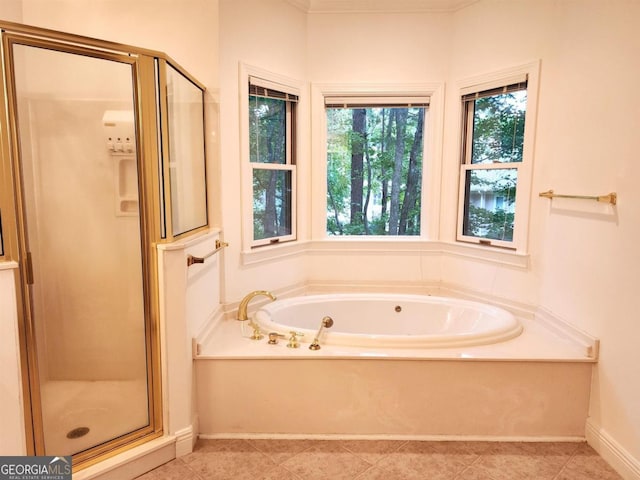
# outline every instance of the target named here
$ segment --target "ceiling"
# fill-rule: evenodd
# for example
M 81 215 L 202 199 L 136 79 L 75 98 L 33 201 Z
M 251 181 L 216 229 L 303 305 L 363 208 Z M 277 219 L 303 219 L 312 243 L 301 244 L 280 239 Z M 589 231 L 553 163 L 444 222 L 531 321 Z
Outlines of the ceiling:
M 453 12 L 477 2 L 478 0 L 284 0 L 307 13 L 369 13 L 382 12 L 386 13 L 393 12 Z

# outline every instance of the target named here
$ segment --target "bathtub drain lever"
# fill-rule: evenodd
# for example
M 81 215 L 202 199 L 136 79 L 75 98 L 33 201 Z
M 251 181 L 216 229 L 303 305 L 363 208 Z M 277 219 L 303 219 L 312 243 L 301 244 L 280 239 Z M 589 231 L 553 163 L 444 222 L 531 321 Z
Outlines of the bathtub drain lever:
M 328 316 L 326 316 L 322 319 L 320 327 L 312 343 L 309 347 L 309 349 L 314 350 L 319 350 L 321 347 L 319 343 L 319 338 L 323 328 L 330 328 L 334 322 L 332 318 Z

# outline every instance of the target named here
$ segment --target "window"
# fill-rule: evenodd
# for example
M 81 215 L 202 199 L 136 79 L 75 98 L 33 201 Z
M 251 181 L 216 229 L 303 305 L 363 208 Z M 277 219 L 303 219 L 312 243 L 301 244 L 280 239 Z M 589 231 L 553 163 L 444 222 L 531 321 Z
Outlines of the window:
M 423 163 L 425 119 L 429 102 L 429 97 L 369 96 L 325 96 L 327 134 L 326 148 L 327 160 L 327 192 L 326 233 L 331 236 L 348 235 L 420 235 L 421 227 L 422 167 Z
M 295 157 L 295 132 L 297 95 L 286 91 L 284 87 L 256 77 L 249 77 L 248 115 L 249 119 L 249 160 L 251 168 L 252 194 L 252 247 L 292 240 L 296 239 L 295 202 L 296 166 Z
M 509 248 L 518 248 L 516 231 L 517 225 L 524 224 L 525 209 L 519 205 L 528 195 L 528 189 L 523 196 L 520 191 L 527 183 L 523 179 L 529 177 L 529 165 L 525 153 L 525 127 L 528 114 L 528 83 L 526 74 L 496 87 L 476 89 L 470 88 L 462 91 L 462 153 L 460 179 L 460 206 L 458 232 L 458 240 Z

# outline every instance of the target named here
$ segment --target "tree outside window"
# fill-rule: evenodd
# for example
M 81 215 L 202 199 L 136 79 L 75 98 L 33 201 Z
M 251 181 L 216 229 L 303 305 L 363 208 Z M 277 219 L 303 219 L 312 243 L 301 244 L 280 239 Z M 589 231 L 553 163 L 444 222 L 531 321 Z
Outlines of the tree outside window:
M 463 96 L 463 157 L 461 175 L 463 210 L 461 225 L 463 239 L 474 239 L 480 243 L 486 243 L 509 247 L 514 238 L 514 231 L 518 172 L 523 160 L 524 131 L 527 102 L 527 81 L 495 89 Z
M 361 101 L 357 104 L 332 105 L 326 101 L 327 135 L 327 234 L 332 235 L 420 235 L 421 221 L 421 197 L 424 131 L 426 103 L 418 106 L 409 105 L 391 106 Z
M 253 219 L 253 246 L 265 245 L 295 239 L 295 166 L 293 132 L 294 132 L 296 96 L 249 83 L 249 159 L 252 167 L 253 201 L 252 215 Z

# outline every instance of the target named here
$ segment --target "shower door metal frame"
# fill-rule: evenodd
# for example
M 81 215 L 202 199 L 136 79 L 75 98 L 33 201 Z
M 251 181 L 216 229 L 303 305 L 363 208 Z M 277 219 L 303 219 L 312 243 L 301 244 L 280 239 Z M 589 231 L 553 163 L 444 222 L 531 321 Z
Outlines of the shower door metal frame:
M 132 85 L 136 133 L 141 246 L 144 304 L 146 356 L 149 408 L 149 425 L 73 455 L 74 471 L 84 468 L 163 434 L 163 419 L 160 350 L 159 304 L 156 243 L 160 242 L 160 211 L 164 196 L 160 190 L 161 166 L 157 121 L 155 59 L 164 55 L 158 52 L 7 22 L 0 22 L 2 85 L 0 89 L 0 103 L 4 108 L 0 115 L 0 206 L 3 218 L 4 259 L 17 261 L 19 267 L 16 282 L 22 377 L 27 453 L 31 455 L 44 455 L 44 447 L 40 385 L 38 377 L 36 337 L 29 283 L 32 274 L 28 259 L 28 242 L 18 124 L 12 47 L 17 44 L 129 64 L 132 69 Z

